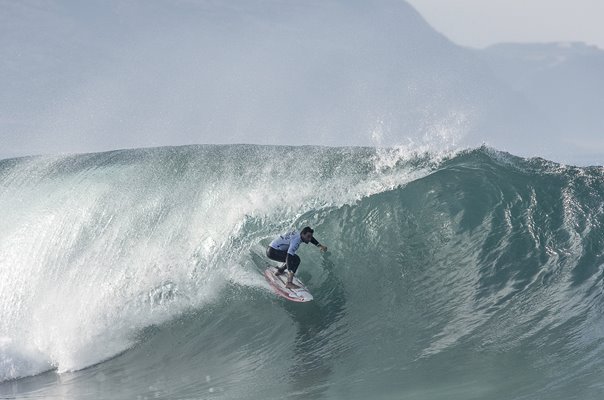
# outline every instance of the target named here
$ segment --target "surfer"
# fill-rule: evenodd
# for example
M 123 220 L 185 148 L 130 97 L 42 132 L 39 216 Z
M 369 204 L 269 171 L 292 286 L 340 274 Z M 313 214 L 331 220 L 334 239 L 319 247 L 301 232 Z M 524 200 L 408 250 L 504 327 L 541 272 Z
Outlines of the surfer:
M 289 272 L 286 287 L 292 289 L 300 288 L 292 282 L 295 273 L 300 263 L 300 258 L 296 253 L 301 242 L 311 243 L 320 248 L 323 252 L 327 251 L 327 247 L 320 244 L 313 236 L 314 230 L 307 226 L 299 233 L 295 230 L 281 235 L 274 239 L 267 248 L 266 254 L 269 259 L 284 263 L 274 274 L 279 275 L 284 274 L 286 267 Z

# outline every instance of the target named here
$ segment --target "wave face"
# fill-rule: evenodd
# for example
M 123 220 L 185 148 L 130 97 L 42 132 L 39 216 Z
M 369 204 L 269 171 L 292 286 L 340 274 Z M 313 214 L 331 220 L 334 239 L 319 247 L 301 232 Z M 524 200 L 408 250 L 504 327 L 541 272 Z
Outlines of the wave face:
M 0 340 L 0 396 L 84 399 L 89 398 L 281 398 L 536 399 L 601 398 L 604 388 L 601 378 L 604 356 L 602 291 L 604 283 L 604 171 L 601 167 L 579 168 L 562 166 L 539 159 L 520 159 L 485 147 L 438 156 L 395 149 L 289 147 L 233 145 L 145 149 L 60 157 L 35 157 L 0 161 Z M 320 241 L 330 247 L 326 255 L 303 245 L 299 274 L 316 298 L 309 304 L 293 304 L 273 296 L 260 274 L 267 265 L 263 249 L 277 232 L 312 224 Z

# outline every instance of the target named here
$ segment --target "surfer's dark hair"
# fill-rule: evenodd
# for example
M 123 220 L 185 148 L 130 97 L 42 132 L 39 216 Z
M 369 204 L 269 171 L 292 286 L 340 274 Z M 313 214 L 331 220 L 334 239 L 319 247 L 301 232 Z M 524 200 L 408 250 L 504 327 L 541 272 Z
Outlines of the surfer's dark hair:
M 307 226 L 302 229 L 301 234 L 305 234 L 309 232 L 312 233 L 314 233 L 314 230 L 308 226 Z

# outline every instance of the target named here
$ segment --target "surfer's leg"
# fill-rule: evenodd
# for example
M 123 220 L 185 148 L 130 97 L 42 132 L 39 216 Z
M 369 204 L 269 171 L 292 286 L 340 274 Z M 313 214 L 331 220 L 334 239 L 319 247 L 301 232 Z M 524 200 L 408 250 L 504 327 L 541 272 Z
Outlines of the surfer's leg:
M 293 255 L 287 254 L 286 256 L 286 260 L 285 260 L 288 271 L 295 273 L 297 270 L 301 260 L 299 256 L 297 255 Z
M 293 289 L 297 289 L 301 287 L 293 283 L 293 278 L 295 273 L 291 271 L 288 272 L 288 277 L 286 285 L 286 288 Z
M 299 288 L 299 286 L 293 283 L 293 278 L 301 261 L 299 256 L 295 255 L 292 255 L 294 256 L 288 254 L 286 258 L 286 260 L 287 268 L 289 272 L 286 287 L 292 289 Z
M 274 274 L 277 275 L 277 276 L 283 274 L 286 268 L 286 263 L 285 263 L 287 255 L 288 254 L 284 251 L 275 249 L 270 246 L 268 246 L 266 253 L 267 257 L 272 260 L 281 262 L 284 264 L 283 265 L 277 268 L 277 272 Z

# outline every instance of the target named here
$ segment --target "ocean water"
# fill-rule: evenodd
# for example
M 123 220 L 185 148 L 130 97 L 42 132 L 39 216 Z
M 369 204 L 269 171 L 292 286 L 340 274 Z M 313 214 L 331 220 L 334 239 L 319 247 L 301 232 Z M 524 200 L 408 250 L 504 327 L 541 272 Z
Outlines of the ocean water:
M 404 149 L 293 147 L 231 145 L 169 147 L 66 156 L 45 156 L 0 160 L 0 398 L 102 399 L 601 399 L 604 394 L 604 170 L 601 166 L 581 168 L 562 165 L 540 159 L 524 159 L 486 147 L 438 154 Z M 274 295 L 262 277 L 265 247 L 277 233 L 306 225 L 314 226 L 317 238 L 330 249 L 324 255 L 311 246 L 302 246 L 299 274 L 316 299 L 308 304 L 294 304 Z

